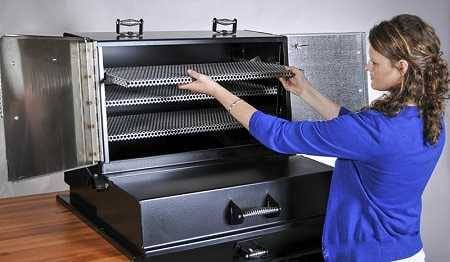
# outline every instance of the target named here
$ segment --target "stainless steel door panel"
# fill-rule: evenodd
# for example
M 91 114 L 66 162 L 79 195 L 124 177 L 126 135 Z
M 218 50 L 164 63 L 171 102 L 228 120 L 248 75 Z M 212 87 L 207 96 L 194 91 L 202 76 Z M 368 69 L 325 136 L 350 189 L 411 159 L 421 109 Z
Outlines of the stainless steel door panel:
M 365 33 L 336 33 L 334 34 L 321 34 L 287 35 L 288 41 L 288 55 L 289 65 L 295 66 L 304 70 L 306 76 L 319 92 L 337 103 L 353 111 L 357 111 L 368 104 L 367 78 L 364 69 L 366 60 L 365 55 Z M 317 113 L 307 104 L 297 96 L 291 94 L 292 119 L 297 120 L 316 120 L 323 118 Z
M 95 164 L 99 159 L 99 150 L 97 124 L 96 82 L 97 77 L 93 69 L 95 65 L 94 56 L 95 43 L 76 38 L 25 36 L 3 36 L 0 43 L 2 82 L 6 153 L 8 166 L 9 180 L 15 180 Z

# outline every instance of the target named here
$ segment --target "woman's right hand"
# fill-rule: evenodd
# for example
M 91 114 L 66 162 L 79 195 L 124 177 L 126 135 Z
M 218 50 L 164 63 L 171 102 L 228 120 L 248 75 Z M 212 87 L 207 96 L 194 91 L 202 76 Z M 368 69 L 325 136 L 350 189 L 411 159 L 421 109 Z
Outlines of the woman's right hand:
M 284 88 L 288 91 L 300 96 L 305 89 L 310 88 L 312 87 L 310 82 L 306 79 L 303 71 L 298 69 L 298 68 L 292 66 L 287 68 L 293 75 L 293 77 L 289 78 L 279 78 L 279 80 L 282 84 Z
M 193 70 L 189 69 L 187 73 L 193 80 L 191 83 L 178 85 L 178 88 L 183 89 L 189 90 L 195 92 L 206 94 L 211 96 L 215 96 L 215 92 L 221 87 L 217 82 L 212 80 L 209 76 L 199 73 Z

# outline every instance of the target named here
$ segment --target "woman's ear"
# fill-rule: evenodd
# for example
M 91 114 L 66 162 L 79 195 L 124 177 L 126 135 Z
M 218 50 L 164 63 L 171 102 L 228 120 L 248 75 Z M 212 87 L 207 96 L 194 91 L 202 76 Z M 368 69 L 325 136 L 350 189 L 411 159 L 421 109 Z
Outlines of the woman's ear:
M 409 65 L 409 63 L 405 60 L 402 59 L 397 62 L 397 67 L 399 70 L 402 76 L 404 76 L 406 73 L 408 69 Z

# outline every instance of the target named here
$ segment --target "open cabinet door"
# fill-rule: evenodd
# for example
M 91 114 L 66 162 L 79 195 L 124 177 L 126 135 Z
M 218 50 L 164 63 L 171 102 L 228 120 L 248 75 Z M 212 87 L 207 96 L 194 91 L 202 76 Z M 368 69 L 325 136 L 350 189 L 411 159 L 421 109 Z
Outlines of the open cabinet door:
M 5 36 L 0 39 L 1 80 L 1 87 L 3 102 L 3 117 L 5 129 L 5 141 L 9 180 L 16 180 L 54 172 L 92 165 L 101 160 L 100 152 L 96 95 L 98 86 L 98 78 L 94 70 L 97 65 L 96 43 L 82 38 L 27 36 Z
M 364 69 L 366 62 L 365 37 L 364 33 L 323 33 L 318 34 L 297 34 L 287 35 L 288 41 L 288 61 L 289 65 L 303 69 L 306 77 L 321 94 L 327 97 L 336 103 L 352 111 L 356 111 L 368 105 L 368 100 L 367 77 Z M 292 120 L 319 120 L 323 118 L 301 99 L 291 94 Z

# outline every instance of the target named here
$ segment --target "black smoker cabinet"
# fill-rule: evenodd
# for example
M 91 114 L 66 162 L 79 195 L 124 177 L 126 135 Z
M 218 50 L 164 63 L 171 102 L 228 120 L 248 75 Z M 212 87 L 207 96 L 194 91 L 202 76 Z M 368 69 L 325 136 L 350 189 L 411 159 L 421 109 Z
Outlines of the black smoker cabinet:
M 281 87 L 277 78 L 290 75 L 284 66 L 293 61 L 308 72 L 311 82 L 329 87 L 321 91 L 351 109 L 358 109 L 367 103 L 364 71 L 364 33 L 283 36 L 250 31 L 216 32 L 199 31 L 179 32 L 145 32 L 141 34 L 86 33 L 66 34 L 62 37 L 3 36 L 1 42 L 2 97 L 9 179 L 14 180 L 64 170 L 64 179 L 70 187 L 70 194 L 58 196 L 60 201 L 80 216 L 131 259 L 157 261 L 321 261 L 321 234 L 332 168 L 302 156 L 277 154 L 264 148 L 211 97 L 178 89 L 177 84 L 191 82 L 185 70 L 192 68 L 206 74 L 262 111 L 287 119 L 317 119 L 310 109 L 299 102 L 292 103 L 288 93 Z M 316 72 L 344 70 L 340 76 L 324 79 Z

